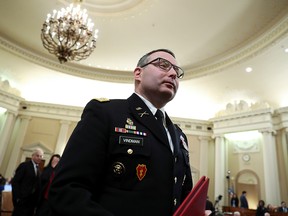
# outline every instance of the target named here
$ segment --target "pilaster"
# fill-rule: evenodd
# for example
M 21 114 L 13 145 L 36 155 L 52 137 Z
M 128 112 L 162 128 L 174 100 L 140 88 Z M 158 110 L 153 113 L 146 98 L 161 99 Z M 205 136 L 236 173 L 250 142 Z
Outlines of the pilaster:
M 1 165 L 8 145 L 9 143 L 10 137 L 12 133 L 16 118 L 15 115 L 15 113 L 8 111 L 6 111 L 5 116 L 6 114 L 6 118 L 3 127 L 1 131 L 0 138 L 0 163 Z
M 57 141 L 56 146 L 54 153 L 57 154 L 63 155 L 61 154 L 63 153 L 67 140 L 67 134 L 69 127 L 69 125 L 72 123 L 69 121 L 60 121 L 61 125 L 60 130 Z
M 17 137 L 13 147 L 12 154 L 9 161 L 8 166 L 6 171 L 5 176 L 13 176 L 15 167 L 17 166 L 18 159 L 20 154 L 21 147 L 23 143 L 28 126 L 31 119 L 31 117 L 29 116 L 19 116 L 20 120 L 20 124 L 18 134 L 17 132 Z
M 265 187 L 266 199 L 265 199 L 267 203 L 279 203 L 281 202 L 280 197 L 280 191 L 279 178 L 278 169 L 277 158 L 276 147 L 276 143 L 274 135 L 276 134 L 276 132 L 270 129 L 266 129 L 268 130 L 259 130 L 262 134 L 263 138 L 263 162 L 265 182 Z
M 208 176 L 208 159 L 209 161 L 208 154 L 208 149 L 209 141 L 212 139 L 209 137 L 205 137 L 201 136 L 198 138 L 200 141 L 200 176 Z
M 215 138 L 215 187 L 215 197 L 217 197 L 220 195 L 222 195 L 222 197 L 225 193 L 225 180 L 226 182 L 225 175 L 225 163 L 226 159 L 225 148 L 225 144 L 224 135 L 217 135 Z

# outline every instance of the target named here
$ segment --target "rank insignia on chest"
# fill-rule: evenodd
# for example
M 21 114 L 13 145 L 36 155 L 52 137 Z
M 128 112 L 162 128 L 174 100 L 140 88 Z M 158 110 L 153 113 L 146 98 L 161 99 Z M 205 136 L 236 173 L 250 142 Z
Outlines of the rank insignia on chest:
M 145 164 L 138 164 L 138 166 L 136 168 L 136 174 L 139 180 L 142 181 L 145 176 L 147 172 L 147 168 Z

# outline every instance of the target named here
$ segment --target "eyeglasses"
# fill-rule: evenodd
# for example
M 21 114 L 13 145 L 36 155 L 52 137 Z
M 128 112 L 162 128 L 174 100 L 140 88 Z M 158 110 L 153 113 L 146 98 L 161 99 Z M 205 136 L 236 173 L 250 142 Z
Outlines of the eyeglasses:
M 142 68 L 150 64 L 151 64 L 167 72 L 171 70 L 172 66 L 173 68 L 177 74 L 177 78 L 182 79 L 184 75 L 184 70 L 179 67 L 173 64 L 167 60 L 159 57 L 160 58 L 157 58 L 139 67 L 141 67 Z

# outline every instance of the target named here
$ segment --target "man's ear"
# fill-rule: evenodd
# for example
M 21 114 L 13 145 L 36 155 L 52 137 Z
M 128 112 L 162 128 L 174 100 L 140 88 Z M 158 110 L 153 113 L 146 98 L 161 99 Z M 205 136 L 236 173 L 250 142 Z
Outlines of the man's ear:
M 134 70 L 134 79 L 136 80 L 140 80 L 141 78 L 142 72 L 142 68 L 138 67 L 137 66 Z

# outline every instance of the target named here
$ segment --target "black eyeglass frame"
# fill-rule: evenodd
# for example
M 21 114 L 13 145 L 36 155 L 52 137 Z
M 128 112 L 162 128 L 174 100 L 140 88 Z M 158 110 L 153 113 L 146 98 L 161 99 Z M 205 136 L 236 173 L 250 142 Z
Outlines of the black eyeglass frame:
M 163 58 L 159 57 L 141 66 L 138 66 L 142 68 L 148 66 L 150 64 L 152 64 L 157 67 L 167 72 L 171 70 L 172 66 L 175 71 L 177 75 L 178 80 L 179 79 L 182 79 L 184 76 L 184 70 L 180 67 L 171 63 L 171 62 Z M 165 68 L 161 67 L 160 62 L 160 60 L 162 60 L 169 63 L 171 65 L 167 68 Z M 157 64 L 156 62 L 157 60 Z

